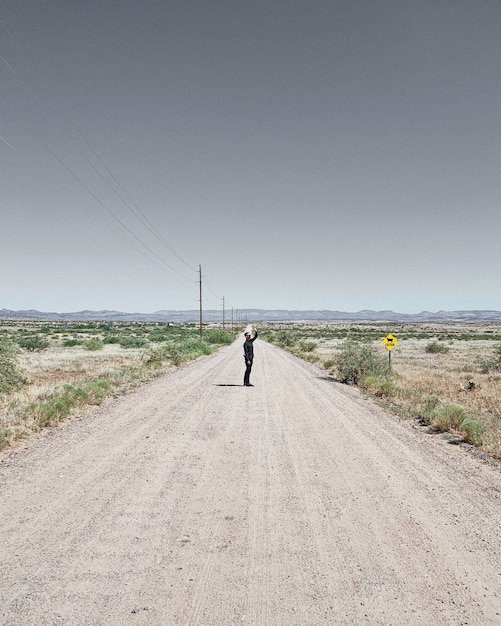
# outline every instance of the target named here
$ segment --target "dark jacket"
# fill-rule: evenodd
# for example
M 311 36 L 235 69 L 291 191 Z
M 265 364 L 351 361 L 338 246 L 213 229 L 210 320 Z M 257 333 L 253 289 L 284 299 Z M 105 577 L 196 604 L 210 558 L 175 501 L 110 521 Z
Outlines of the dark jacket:
M 254 337 L 250 339 L 246 339 L 245 343 L 243 344 L 245 361 L 253 361 L 254 352 L 253 351 L 253 343 L 256 339 L 258 336 L 258 334 L 256 330 L 255 333 Z

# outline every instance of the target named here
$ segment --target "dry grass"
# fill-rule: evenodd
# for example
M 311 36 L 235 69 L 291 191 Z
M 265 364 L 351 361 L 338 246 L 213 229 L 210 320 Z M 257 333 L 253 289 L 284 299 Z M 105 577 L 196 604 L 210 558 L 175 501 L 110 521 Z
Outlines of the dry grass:
M 123 371 L 136 370 L 136 381 L 129 380 L 129 385 L 137 384 L 150 377 L 151 373 L 141 367 L 141 350 L 133 349 L 124 350 L 115 345 L 108 345 L 98 352 L 87 351 L 81 346 L 66 348 L 60 347 L 52 340 L 52 345 L 46 350 L 39 352 L 20 352 L 17 360 L 19 368 L 26 380 L 26 384 L 16 390 L 0 395 L 0 448 L 17 439 L 27 436 L 30 432 L 39 429 L 37 409 L 30 411 L 30 407 L 42 405 L 48 398 L 53 398 L 59 390 L 69 385 L 77 388 L 91 381 L 119 379 L 123 377 Z M 87 403 L 96 403 L 90 399 Z
M 137 349 L 124 350 L 115 345 L 108 345 L 98 352 L 88 351 L 79 346 L 69 348 L 55 347 L 45 351 L 31 353 L 27 352 L 21 352 L 18 362 L 21 370 L 27 380 L 27 385 L 18 390 L 0 398 L 0 411 L 7 405 L 21 405 L 35 400 L 51 392 L 56 388 L 68 384 L 73 385 L 89 379 L 98 378 L 105 373 L 121 371 L 125 368 L 139 364 L 142 351 Z
M 432 395 L 437 396 L 443 404 L 455 404 L 462 407 L 468 415 L 486 426 L 481 449 L 501 459 L 501 373 L 483 373 L 480 368 L 480 362 L 492 359 L 493 343 L 485 340 L 461 341 L 454 340 L 449 344 L 450 350 L 445 354 L 429 354 L 425 352 L 426 341 L 409 340 L 402 343 L 394 350 L 393 359 L 394 380 L 399 389 L 405 390 L 397 394 L 393 401 L 411 413 L 415 412 L 416 399 Z M 464 387 L 467 380 L 474 380 L 475 387 L 469 390 Z M 404 391 L 415 391 L 414 397 Z
M 481 438 L 480 448 L 494 457 L 501 458 L 501 373 L 493 371 L 485 373 L 481 364 L 494 360 L 496 347 L 501 345 L 501 324 L 415 324 L 411 325 L 355 324 L 307 324 L 284 327 L 270 326 L 269 332 L 277 338 L 283 331 L 294 337 L 295 346 L 301 341 L 315 339 L 317 344 L 314 353 L 334 377 L 337 373 L 333 365 L 336 356 L 347 337 L 362 339 L 386 356 L 387 352 L 381 341 L 390 331 L 399 341 L 398 346 L 392 351 L 391 360 L 393 377 L 391 383 L 378 381 L 366 385 L 367 391 L 382 399 L 386 406 L 395 410 L 401 415 L 421 418 L 428 398 L 435 395 L 441 405 L 456 405 L 464 410 L 468 417 L 485 429 Z M 443 352 L 428 352 L 427 347 L 434 342 L 448 349 Z M 474 388 L 467 390 L 465 383 L 470 380 L 474 380 Z M 457 433 L 465 441 L 469 441 L 467 433 Z
M 76 323 L 62 327 L 61 323 L 42 323 L 28 320 L 19 323 L 0 319 L 0 341 L 9 346 L 24 343 L 20 339 L 39 335 L 48 345 L 45 349 L 34 351 L 19 348 L 14 360 L 16 371 L 23 375 L 24 384 L 6 387 L 0 395 L 0 449 L 42 427 L 56 423 L 84 405 L 101 403 L 106 396 L 126 393 L 130 389 L 150 380 L 175 365 L 211 352 L 234 338 L 213 330 L 206 331 L 207 342 L 199 342 L 197 329 L 182 326 L 168 327 L 158 324 L 117 324 L 112 327 L 104 324 Z M 80 345 L 66 345 L 76 340 Z M 139 343 L 142 347 L 128 347 Z M 93 349 L 88 350 L 91 339 Z M 12 358 L 8 368 L 12 371 Z

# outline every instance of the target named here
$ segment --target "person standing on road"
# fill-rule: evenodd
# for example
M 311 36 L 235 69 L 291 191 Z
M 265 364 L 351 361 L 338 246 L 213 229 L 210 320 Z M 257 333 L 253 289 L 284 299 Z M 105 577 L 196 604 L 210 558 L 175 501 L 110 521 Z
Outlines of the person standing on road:
M 244 356 L 246 367 L 244 378 L 244 386 L 253 386 L 250 382 L 250 375 L 252 367 L 254 355 L 253 346 L 253 342 L 257 339 L 258 335 L 257 329 L 254 329 L 254 336 L 252 339 L 249 331 L 245 332 L 245 343 L 243 344 L 244 352 Z

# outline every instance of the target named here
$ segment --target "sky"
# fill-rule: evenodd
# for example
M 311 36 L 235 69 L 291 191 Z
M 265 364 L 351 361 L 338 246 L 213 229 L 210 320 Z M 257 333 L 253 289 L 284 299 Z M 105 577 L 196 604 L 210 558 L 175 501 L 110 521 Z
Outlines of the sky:
M 199 308 L 199 278 L 201 273 L 203 308 L 245 308 L 356 311 L 367 309 L 414 313 L 426 310 L 501 309 L 500 271 L 501 267 L 501 3 L 497 0 L 144 0 L 3 0 L 0 6 L 0 308 L 51 311 L 109 310 L 148 312 Z

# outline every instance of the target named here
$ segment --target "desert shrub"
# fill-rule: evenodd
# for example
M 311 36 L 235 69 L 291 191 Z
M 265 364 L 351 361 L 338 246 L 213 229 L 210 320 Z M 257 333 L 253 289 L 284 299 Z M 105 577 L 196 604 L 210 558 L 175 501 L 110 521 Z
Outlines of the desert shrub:
M 430 422 L 432 426 L 443 432 L 451 430 L 461 430 L 463 423 L 469 418 L 463 408 L 454 404 L 445 404 L 437 407 L 430 416 Z
M 317 354 L 310 352 L 306 352 L 308 353 L 301 353 L 301 357 L 307 361 L 313 363 L 317 363 L 320 359 L 320 358 Z
M 323 364 L 324 368 L 328 369 L 332 368 L 335 364 L 334 360 L 330 359 L 326 359 Z
M 72 347 L 80 345 L 82 345 L 84 341 L 73 338 L 69 338 L 69 339 L 64 340 L 62 345 L 65 347 Z
M 472 419 L 467 418 L 463 423 L 461 428 L 463 433 L 463 440 L 472 445 L 477 447 L 482 445 L 482 436 L 486 429 L 486 425 L 478 422 Z
M 373 376 L 369 376 L 364 379 L 364 387 L 372 394 L 377 397 L 389 397 L 397 392 L 398 388 L 390 379 Z
M 375 348 L 367 344 L 358 343 L 348 339 L 343 345 L 335 360 L 335 364 L 337 368 L 339 376 L 342 382 L 356 385 L 365 378 L 369 376 L 384 377 L 389 376 L 389 371 L 387 363 L 385 359 L 377 353 Z
M 104 345 L 103 341 L 100 340 L 96 338 L 95 338 L 84 342 L 83 345 L 86 350 L 91 351 L 97 351 L 103 349 Z
M 10 439 L 14 434 L 14 430 L 6 426 L 0 426 L 0 450 L 1 450 L 9 444 Z
M 18 368 L 16 361 L 16 356 L 18 349 L 15 345 L 8 341 L 2 340 L 0 342 L 0 393 L 4 393 L 18 388 L 24 384 L 25 380 Z
M 205 342 L 212 344 L 217 344 L 228 345 L 234 342 L 234 335 L 226 330 L 218 329 L 213 329 L 205 331 L 203 337 Z
M 145 346 L 146 340 L 142 338 L 130 336 L 128 337 L 120 337 L 118 342 L 120 346 L 127 349 L 132 348 L 140 348 Z
M 424 406 L 422 412 L 422 417 L 425 423 L 429 424 L 432 416 L 434 412 L 440 404 L 440 400 L 437 396 L 433 395 L 425 397 Z
M 148 338 L 150 342 L 154 342 L 158 343 L 167 341 L 169 338 L 166 334 L 162 333 L 154 332 L 149 334 Z
M 113 336 L 108 336 L 103 339 L 103 343 L 106 344 L 119 344 L 120 342 L 120 337 L 112 335 Z
M 203 341 L 193 337 L 189 337 L 175 342 L 171 341 L 155 349 L 148 349 L 143 356 L 143 363 L 148 366 L 153 368 L 158 367 L 163 363 L 167 361 L 175 365 L 180 365 L 185 362 L 192 360 L 202 355 L 206 355 L 211 353 L 213 348 Z
M 39 335 L 31 335 L 20 338 L 18 341 L 19 346 L 22 348 L 32 352 L 44 350 L 49 347 L 49 342 L 46 338 Z
M 462 440 L 476 446 L 482 445 L 482 436 L 486 429 L 486 425 L 478 422 L 470 417 L 462 407 L 452 404 L 439 406 L 431 413 L 430 422 L 432 426 L 443 432 L 454 430 L 460 433 Z
M 74 407 L 89 404 L 100 404 L 109 392 L 110 388 L 110 383 L 104 380 L 97 379 L 83 382 L 80 386 L 76 387 L 72 385 L 65 385 L 61 388 L 56 390 L 38 402 L 31 402 L 27 409 L 27 416 L 30 416 L 38 427 L 42 427 L 56 423 L 68 416 Z
M 260 331 L 259 335 L 260 339 L 266 341 L 270 343 L 276 343 L 276 332 L 272 330 L 268 329 L 264 329 Z
M 435 354 L 440 353 L 445 353 L 449 352 L 450 348 L 446 345 L 437 341 L 436 341 L 429 343 L 425 348 L 425 352 L 427 353 L 431 353 Z
M 145 350 L 142 356 L 142 363 L 146 366 L 153 369 L 161 367 L 165 360 L 166 360 L 165 351 L 163 348 L 150 348 Z
M 32 412 L 35 423 L 40 427 L 46 426 L 55 423 L 68 416 L 75 403 L 74 399 L 67 395 L 57 395 L 39 403 L 31 403 L 28 409 Z
M 283 347 L 291 347 L 295 345 L 297 339 L 295 334 L 289 331 L 279 331 L 275 337 L 275 342 L 279 345 Z
M 501 372 L 501 345 L 499 345 L 494 348 L 494 352 L 492 358 L 480 362 L 479 366 L 482 373 Z
M 111 386 L 109 382 L 105 380 L 97 379 L 99 380 L 93 380 L 87 381 L 83 384 L 81 389 L 85 397 L 85 402 L 89 404 L 99 405 L 109 393 Z
M 316 342 L 312 341 L 301 340 L 298 345 L 299 349 L 304 352 L 313 352 L 317 346 L 318 345 Z

